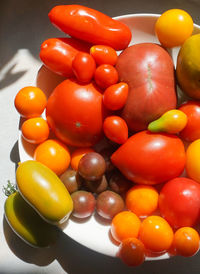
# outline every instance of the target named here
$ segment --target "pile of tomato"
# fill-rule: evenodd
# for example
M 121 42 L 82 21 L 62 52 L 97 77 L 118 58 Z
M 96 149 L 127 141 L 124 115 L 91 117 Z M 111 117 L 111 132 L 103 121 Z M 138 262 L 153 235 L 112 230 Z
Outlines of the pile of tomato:
M 200 220 L 200 165 L 198 160 L 200 151 L 200 102 L 192 98 L 177 108 L 166 111 L 159 117 L 151 121 L 145 129 L 138 132 L 131 132 L 125 119 L 120 114 L 128 99 L 130 85 L 120 78 L 116 66 L 118 59 L 117 50 L 123 50 L 127 48 L 131 39 L 131 33 L 127 26 L 97 11 L 76 5 L 54 7 L 49 14 L 50 21 L 60 29 L 73 37 L 63 38 L 54 38 L 44 41 L 41 46 L 40 57 L 45 66 L 52 71 L 67 78 L 57 86 L 48 99 L 40 88 L 31 86 L 23 88 L 18 92 L 15 98 L 15 106 L 20 115 L 25 118 L 21 128 L 22 136 L 25 141 L 36 145 L 33 157 L 35 161 L 40 163 L 47 167 L 57 175 L 70 194 L 73 204 L 70 214 L 76 218 L 89 218 L 95 211 L 103 218 L 110 220 L 111 227 L 110 231 L 113 238 L 119 246 L 118 256 L 129 266 L 135 266 L 140 264 L 144 261 L 146 256 L 159 256 L 167 252 L 172 255 L 192 256 L 198 252 L 200 241 L 199 234 L 196 228 Z M 162 46 L 167 47 L 181 46 L 187 38 L 191 36 L 193 28 L 193 22 L 189 14 L 181 10 L 169 10 L 158 18 L 155 28 L 155 32 Z M 46 119 L 41 116 L 46 109 Z M 84 19 L 87 14 L 90 21 Z M 21 191 L 22 195 L 26 196 L 25 192 Z

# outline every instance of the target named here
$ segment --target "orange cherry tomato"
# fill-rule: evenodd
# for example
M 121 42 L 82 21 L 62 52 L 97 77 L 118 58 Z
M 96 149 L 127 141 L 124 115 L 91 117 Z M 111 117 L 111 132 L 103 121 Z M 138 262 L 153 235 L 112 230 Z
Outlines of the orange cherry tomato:
M 111 234 L 114 239 L 119 242 L 123 241 L 124 239 L 131 238 L 137 238 L 139 233 L 141 222 L 137 215 L 129 211 L 123 211 L 114 216 L 111 223 Z
M 45 108 L 47 103 L 47 99 L 46 96 L 42 90 L 36 87 L 32 86 L 28 86 L 23 88 L 17 93 L 17 94 L 14 101 L 15 107 L 17 111 L 18 111 L 20 115 L 26 118 L 30 118 L 37 117 L 41 115 Z
M 131 266 L 136 266 L 140 265 L 144 262 L 145 258 L 145 249 L 144 245 L 139 239 L 135 238 L 128 238 L 124 240 L 123 240 L 120 245 L 119 248 L 119 256 L 120 258 L 126 265 Z
M 107 108 L 111 110 L 118 110 L 122 108 L 125 104 L 128 96 L 128 84 L 124 83 L 125 82 L 122 82 L 115 84 L 108 87 L 105 91 L 103 95 L 103 102 L 106 107 Z
M 190 227 L 182 227 L 177 230 L 174 235 L 173 247 L 175 248 L 176 254 L 186 257 L 189 257 L 195 255 L 199 249 L 200 241 L 199 235 L 197 231 L 194 228 Z
M 98 67 L 97 68 L 94 75 L 95 81 L 102 89 L 105 89 L 112 85 L 117 83 L 118 81 L 118 73 L 116 69 L 111 65 L 107 64 L 103 64 Z
M 123 119 L 119 116 L 109 116 L 104 120 L 103 127 L 104 133 L 108 139 L 119 144 L 122 144 L 126 142 L 128 138 L 128 127 L 124 119 Z
M 109 64 L 113 66 L 116 64 L 117 60 L 117 54 L 115 50 L 111 47 L 103 45 L 95 45 L 90 48 L 90 53 L 93 57 L 95 61 L 98 65 L 105 64 Z
M 200 139 L 197 139 L 189 145 L 186 151 L 186 171 L 188 176 L 192 179 L 199 183 L 200 183 L 200 163 L 199 159 L 200 151 Z
M 23 138 L 29 143 L 38 144 L 44 141 L 48 138 L 49 134 L 49 128 L 48 124 L 44 119 L 40 117 L 35 117 L 37 118 L 31 118 L 25 121 L 22 125 L 21 130 Z
M 39 162 L 40 162 L 48 167 L 52 170 L 58 175 L 60 175 L 65 172 L 68 167 L 69 167 L 70 161 L 70 153 L 67 147 L 59 141 L 57 140 L 49 139 L 38 145 L 34 152 L 34 159 Z
M 159 216 L 149 216 L 142 222 L 140 231 L 139 238 L 143 243 L 146 249 L 152 252 L 162 252 L 166 251 L 171 247 L 173 240 L 173 231 L 172 229 L 165 219 Z
M 157 209 L 158 205 L 158 199 L 159 195 L 157 191 L 153 186 L 143 185 L 136 185 L 129 189 L 126 195 L 126 207 L 134 213 L 139 217 L 145 217 L 150 215 Z
M 78 166 L 81 158 L 87 153 L 92 152 L 94 152 L 94 149 L 90 148 L 79 148 L 77 149 L 76 149 L 72 152 L 71 157 L 71 165 L 72 169 L 77 170 L 78 170 Z
M 78 81 L 82 83 L 88 83 L 92 80 L 96 67 L 96 66 L 95 62 L 93 58 L 90 54 L 82 52 L 79 52 L 75 57 L 72 63 L 72 69 Z

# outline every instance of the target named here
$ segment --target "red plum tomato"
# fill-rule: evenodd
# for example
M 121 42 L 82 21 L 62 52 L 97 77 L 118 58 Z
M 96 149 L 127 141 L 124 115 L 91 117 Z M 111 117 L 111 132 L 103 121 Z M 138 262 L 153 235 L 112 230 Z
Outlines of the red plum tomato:
M 95 81 L 100 88 L 105 89 L 112 85 L 117 83 L 118 81 L 118 73 L 114 66 L 108 64 L 104 64 L 97 67 L 97 68 L 95 72 L 94 77 Z

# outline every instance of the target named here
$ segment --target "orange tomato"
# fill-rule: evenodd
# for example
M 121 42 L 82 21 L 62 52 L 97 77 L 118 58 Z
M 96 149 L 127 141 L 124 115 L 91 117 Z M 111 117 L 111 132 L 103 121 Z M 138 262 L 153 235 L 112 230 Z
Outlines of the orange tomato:
M 78 166 L 81 158 L 87 153 L 92 152 L 94 152 L 94 149 L 90 148 L 77 148 L 79 149 L 75 149 L 71 155 L 71 165 L 72 169 L 77 170 L 78 170 Z
M 22 125 L 21 130 L 23 138 L 30 143 L 37 144 L 38 144 L 44 141 L 48 138 L 49 134 L 49 127 L 47 123 L 43 118 L 39 117 L 35 118 L 31 118 L 25 121 Z
M 173 240 L 173 231 L 172 229 L 165 219 L 159 216 L 149 216 L 142 222 L 140 231 L 139 238 L 143 243 L 147 250 L 148 250 L 152 252 L 162 252 L 166 251 L 171 247 Z
M 140 217 L 145 217 L 151 214 L 157 209 L 158 205 L 158 198 L 159 196 L 157 191 L 154 187 L 145 185 L 136 185 L 129 189 L 129 190 L 126 195 L 126 204 L 127 208 Z
M 42 90 L 36 87 L 32 86 L 29 86 L 22 88 L 17 94 L 14 101 L 15 107 L 17 111 L 18 111 L 20 115 L 26 118 L 31 118 L 40 116 L 44 110 L 46 106 L 47 100 L 46 96 Z
M 129 211 L 123 211 L 114 216 L 116 217 L 114 217 L 112 220 L 111 225 L 111 234 L 116 241 L 120 242 L 128 238 L 137 238 L 139 233 L 141 222 L 137 215 Z
M 90 53 L 94 59 L 95 61 L 98 65 L 105 64 L 109 64 L 114 66 L 116 64 L 117 60 L 117 54 L 115 50 L 111 47 L 103 45 L 95 45 L 90 48 Z
M 42 163 L 48 167 L 52 170 L 58 175 L 60 175 L 65 172 L 68 167 L 69 167 L 70 161 L 70 153 L 67 147 L 59 141 L 57 140 L 49 139 L 38 145 L 34 152 L 34 159 L 37 161 Z
M 186 171 L 188 176 L 192 179 L 200 183 L 200 163 L 199 159 L 200 151 L 200 139 L 197 139 L 197 140 L 191 143 L 188 147 L 186 153 Z
M 191 227 L 183 227 L 181 228 L 180 228 L 175 232 L 174 237 L 173 245 L 176 251 L 176 254 L 186 257 L 189 257 L 195 255 L 199 249 L 200 240 L 198 232 L 193 228 Z
M 119 256 L 122 261 L 129 266 L 137 266 L 143 263 L 145 258 L 145 249 L 144 245 L 139 239 L 135 238 L 128 238 L 124 240 L 123 240 L 120 245 L 119 248 Z

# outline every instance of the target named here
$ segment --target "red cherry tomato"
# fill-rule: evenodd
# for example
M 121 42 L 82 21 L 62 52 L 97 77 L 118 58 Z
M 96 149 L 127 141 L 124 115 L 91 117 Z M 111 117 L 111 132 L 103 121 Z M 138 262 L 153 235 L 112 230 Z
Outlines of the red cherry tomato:
M 40 58 L 41 60 L 47 68 L 56 73 L 65 77 L 70 77 L 73 75 L 72 68 L 72 62 L 78 52 L 81 51 L 88 52 L 89 50 L 89 46 L 83 42 L 80 41 L 73 38 L 51 38 L 49 39 L 44 41 L 41 46 L 40 54 Z
M 104 65 L 101 65 L 96 69 L 94 77 L 97 84 L 103 89 L 105 89 L 112 85 L 117 83 L 118 81 L 118 73 L 116 69 L 111 65 L 107 64 L 102 64 Z
M 67 79 L 57 86 L 49 98 L 47 103 L 46 114 L 47 119 L 48 123 L 53 131 L 60 140 L 70 145 L 80 147 L 88 147 L 92 146 L 100 140 L 103 135 L 103 122 L 105 115 L 102 96 L 101 91 L 97 89 L 96 85 L 92 83 L 88 84 L 78 84 L 75 80 L 71 80 Z
M 72 69 L 78 81 L 82 82 L 83 83 L 89 83 L 93 77 L 96 67 L 95 61 L 91 55 L 87 53 L 79 52 L 75 57 L 72 63 Z
M 104 120 L 103 127 L 104 132 L 107 138 L 114 142 L 119 143 L 117 144 L 122 144 L 126 142 L 128 138 L 128 128 L 126 123 L 121 117 L 117 116 L 109 116 Z
M 170 180 L 166 183 L 162 189 L 160 193 L 159 200 L 159 206 L 161 214 L 169 223 L 172 227 L 177 228 L 187 226 L 192 226 L 196 223 L 199 218 L 200 208 L 200 185 L 196 181 L 186 178 L 181 177 Z
M 180 106 L 179 109 L 180 110 L 184 112 L 187 116 L 188 120 L 186 125 L 184 129 L 180 132 L 180 137 L 185 140 L 190 142 L 195 141 L 195 140 L 200 138 L 200 126 L 199 128 L 200 122 L 200 102 L 196 101 L 188 101 Z
M 143 131 L 133 135 L 121 146 L 111 155 L 111 160 L 116 167 L 130 180 L 136 183 L 143 184 L 158 184 L 179 176 L 183 172 L 185 164 L 186 159 L 184 146 L 180 138 L 174 135 L 166 134 L 152 133 L 148 131 Z
M 108 87 L 105 91 L 103 95 L 103 102 L 106 107 L 111 110 L 118 110 L 122 108 L 125 104 L 128 96 L 128 86 L 126 83 L 122 82 L 115 84 Z
M 49 14 L 49 18 L 53 25 L 73 37 L 98 45 L 107 45 L 112 47 L 116 50 L 121 50 L 127 47 L 130 42 L 132 34 L 129 28 L 123 23 L 113 19 L 110 17 L 100 12 L 90 8 L 79 5 L 61 5 L 53 7 Z
M 105 64 L 109 64 L 114 66 L 116 64 L 117 60 L 117 55 L 116 51 L 112 48 L 108 46 L 102 45 L 95 45 L 90 48 L 90 53 L 93 57 L 98 65 Z

